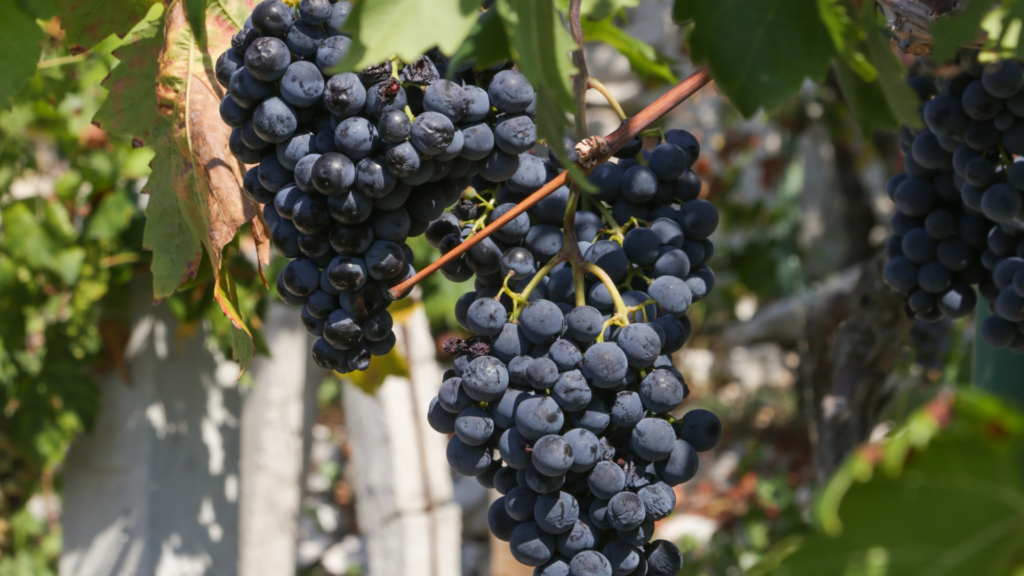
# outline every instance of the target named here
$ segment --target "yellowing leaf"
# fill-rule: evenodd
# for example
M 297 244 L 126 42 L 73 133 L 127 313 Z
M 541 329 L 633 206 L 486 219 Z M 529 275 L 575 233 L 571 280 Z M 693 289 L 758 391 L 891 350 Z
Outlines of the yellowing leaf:
M 252 335 L 241 313 L 238 298 L 233 279 L 227 269 L 222 269 L 215 287 L 215 299 L 219 304 L 221 309 L 231 322 L 232 348 L 235 360 L 240 366 L 239 379 L 245 373 L 255 354 L 255 346 Z

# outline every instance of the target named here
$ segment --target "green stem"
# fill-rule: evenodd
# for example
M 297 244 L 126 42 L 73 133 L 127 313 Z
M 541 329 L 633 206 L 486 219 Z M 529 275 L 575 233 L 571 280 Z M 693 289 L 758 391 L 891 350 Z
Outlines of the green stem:
M 620 120 L 625 120 L 628 118 L 617 100 L 606 86 L 598 80 L 594 78 L 588 78 L 588 85 L 596 90 L 603 95 L 618 116 Z
M 63 66 L 64 65 L 78 62 L 86 59 L 91 52 L 83 52 L 81 54 L 61 57 L 40 61 L 37 67 L 40 69 Z
M 614 283 L 604 270 L 595 264 L 588 262 L 583 262 L 583 268 L 588 273 L 594 274 L 607 288 L 612 298 L 617 312 L 616 316 L 620 317 L 627 324 L 629 323 L 628 318 L 628 308 L 625 304 L 617 288 Z
M 575 298 L 577 307 L 585 306 L 585 276 L 582 270 L 583 257 L 580 251 L 577 238 L 575 234 L 575 217 L 577 205 L 581 194 L 577 185 L 573 183 L 570 187 L 570 194 L 563 222 L 563 240 L 564 248 L 568 249 L 570 262 L 573 273 Z
M 594 203 L 602 217 L 602 219 L 606 225 L 612 232 L 612 239 L 615 240 L 621 244 L 624 237 L 624 233 L 622 229 L 615 220 L 610 210 L 600 201 L 595 201 Z
M 543 278 L 547 276 L 556 265 L 564 261 L 568 258 L 568 252 L 563 246 L 563 250 L 557 254 L 537 272 L 521 293 L 513 295 L 513 299 L 523 303 L 528 302 L 529 296 Z M 520 311 L 514 309 L 513 316 L 511 321 L 516 321 Z

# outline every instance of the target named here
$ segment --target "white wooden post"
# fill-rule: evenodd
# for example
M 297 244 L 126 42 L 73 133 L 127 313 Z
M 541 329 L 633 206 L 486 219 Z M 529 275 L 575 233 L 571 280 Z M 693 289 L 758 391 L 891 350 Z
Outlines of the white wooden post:
M 356 504 L 360 528 L 367 542 L 370 576 L 459 576 L 461 551 L 461 509 L 452 500 L 452 481 L 445 455 L 446 439 L 431 429 L 426 421 L 427 407 L 440 386 L 443 371 L 435 359 L 435 346 L 424 309 L 418 304 L 395 324 L 398 345 L 409 365 L 409 378 L 387 375 L 374 396 L 346 381 L 342 399 L 355 474 Z
M 65 468 L 62 522 L 64 547 L 60 561 L 60 573 L 65 576 L 186 576 L 235 574 L 238 560 L 239 432 L 240 394 L 235 382 L 238 366 L 208 349 L 203 332 L 179 339 L 173 318 L 165 306 L 151 307 L 148 290 L 136 290 L 135 313 L 126 358 L 131 381 L 125 384 L 115 372 L 100 379 L 104 405 L 93 432 L 77 440 L 69 453 Z
M 246 397 L 242 415 L 239 572 L 240 576 L 288 576 L 295 573 L 298 521 L 308 454 L 310 431 L 316 415 L 315 390 L 324 373 L 310 359 L 311 338 L 304 329 L 297 310 L 275 302 L 268 310 L 264 333 L 271 357 L 257 357 L 252 364 L 253 386 Z

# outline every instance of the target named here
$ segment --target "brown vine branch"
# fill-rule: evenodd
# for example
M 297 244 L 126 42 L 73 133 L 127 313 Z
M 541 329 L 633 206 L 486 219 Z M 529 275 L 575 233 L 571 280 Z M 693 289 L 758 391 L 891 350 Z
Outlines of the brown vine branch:
M 897 41 L 899 48 L 904 52 L 916 55 L 925 55 L 930 52 L 933 38 L 929 31 L 930 25 L 940 17 L 960 10 L 966 4 L 966 0 L 876 0 L 877 5 L 882 12 Z
M 590 137 L 600 139 L 605 145 L 600 161 L 604 161 L 612 154 L 678 105 L 687 99 L 711 81 L 710 73 L 705 65 L 691 75 L 606 137 Z M 388 293 L 395 300 L 399 299 L 420 282 L 448 263 L 456 259 L 492 233 L 545 198 L 569 180 L 567 171 L 562 171 L 559 175 L 483 229 L 469 237 L 461 244 L 430 264 L 411 278 L 391 288 Z

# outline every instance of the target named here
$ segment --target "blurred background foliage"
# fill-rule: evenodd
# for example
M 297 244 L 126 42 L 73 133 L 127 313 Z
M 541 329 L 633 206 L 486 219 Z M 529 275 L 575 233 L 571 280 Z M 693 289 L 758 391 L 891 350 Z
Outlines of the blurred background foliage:
M 110 370 L 117 370 L 126 385 L 131 385 L 124 355 L 131 331 L 130 302 L 146 291 L 148 272 L 149 254 L 141 249 L 146 198 L 141 192 L 153 155 L 151 148 L 134 147 L 130 140 L 114 138 L 91 123 L 107 93 L 101 84 L 117 61 L 110 52 L 121 43 L 113 36 L 83 55 L 72 55 L 60 42 L 61 30 L 49 24 L 39 69 L 0 115 L 0 385 L 0 576 L 54 574 L 60 547 L 59 513 L 60 465 L 73 438 L 89 428 L 102 403 L 93 379 Z M 182 332 L 194 332 L 202 322 L 211 328 L 211 344 L 230 354 L 229 322 L 212 300 L 212 287 L 199 280 L 167 301 L 179 320 Z M 237 247 L 248 239 L 240 235 L 226 258 L 235 273 L 246 310 L 257 326 L 267 300 L 253 264 Z

